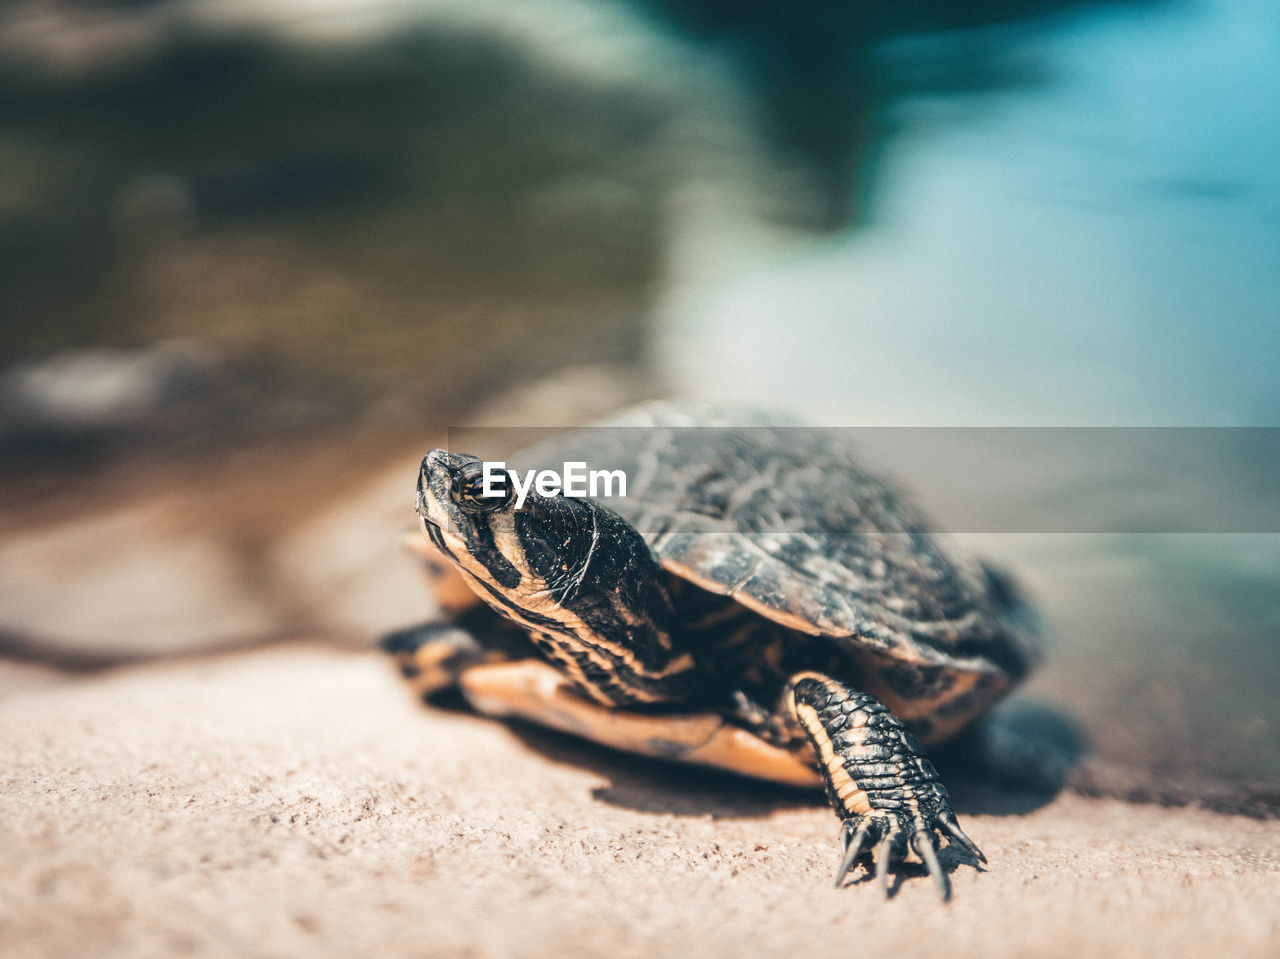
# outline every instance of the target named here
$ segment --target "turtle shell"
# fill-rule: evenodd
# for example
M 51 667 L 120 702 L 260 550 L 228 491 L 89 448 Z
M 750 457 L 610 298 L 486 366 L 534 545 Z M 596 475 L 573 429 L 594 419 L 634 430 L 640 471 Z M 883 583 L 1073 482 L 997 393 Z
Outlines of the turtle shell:
M 511 459 L 516 468 L 561 468 L 565 461 L 583 461 L 592 469 L 624 470 L 627 478 L 626 496 L 596 497 L 635 526 L 667 571 L 714 593 L 730 596 L 761 615 L 802 633 L 835 638 L 899 663 L 1000 677 L 1002 686 L 1025 675 L 1036 657 L 1033 629 L 1026 611 L 1001 575 L 951 549 L 914 506 L 860 466 L 846 431 L 780 424 L 776 416 L 659 403 L 638 408 L 605 423 L 561 435 Z

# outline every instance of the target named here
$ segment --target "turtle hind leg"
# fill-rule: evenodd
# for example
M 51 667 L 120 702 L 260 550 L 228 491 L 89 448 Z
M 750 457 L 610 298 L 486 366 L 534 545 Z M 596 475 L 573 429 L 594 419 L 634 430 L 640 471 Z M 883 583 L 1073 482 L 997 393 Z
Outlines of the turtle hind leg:
M 942 898 L 949 897 L 949 883 L 937 857 L 935 834 L 943 835 L 983 863 L 985 856 L 960 828 L 950 804 L 949 794 L 917 741 L 896 717 L 874 696 L 856 691 L 839 681 L 817 673 L 804 673 L 792 678 L 783 702 L 812 745 L 831 802 L 842 823 L 843 858 L 835 882 L 839 886 L 860 856 L 870 850 L 874 856 L 876 876 L 888 892 L 888 867 L 903 859 L 909 846 L 923 860 Z

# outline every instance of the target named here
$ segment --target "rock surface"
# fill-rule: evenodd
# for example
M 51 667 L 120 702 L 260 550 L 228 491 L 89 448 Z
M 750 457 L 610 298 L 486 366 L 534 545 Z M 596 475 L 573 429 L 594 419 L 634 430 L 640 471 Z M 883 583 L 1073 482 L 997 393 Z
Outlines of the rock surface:
M 858 872 L 849 888 L 832 890 L 836 822 L 818 798 L 694 770 L 632 760 L 533 730 L 516 729 L 463 713 L 419 708 L 378 655 L 288 646 L 183 662 L 137 666 L 24 693 L 0 705 L 0 954 L 17 956 L 158 955 L 231 956 L 634 956 L 691 952 L 712 957 L 846 954 L 989 956 L 1273 956 L 1280 950 L 1280 822 L 1063 796 L 1040 809 L 958 795 L 963 823 L 992 859 L 989 872 L 979 873 L 946 854 L 955 898 L 943 906 L 918 869 L 903 876 L 890 902 Z
M 315 518 L 287 537 L 270 555 L 274 576 L 298 599 L 299 615 L 329 636 L 365 643 L 372 636 L 431 618 L 439 613 L 425 584 L 401 544 L 402 536 L 416 532 L 413 508 L 414 482 L 421 457 L 415 453 L 377 477 L 366 489 Z
M 67 657 L 129 659 L 206 648 L 239 645 L 274 634 L 282 626 L 267 600 L 238 569 L 217 541 L 194 533 L 180 511 L 150 505 L 131 507 L 8 536 L 0 546 L 0 631 L 20 638 L 23 646 L 43 649 L 49 661 Z

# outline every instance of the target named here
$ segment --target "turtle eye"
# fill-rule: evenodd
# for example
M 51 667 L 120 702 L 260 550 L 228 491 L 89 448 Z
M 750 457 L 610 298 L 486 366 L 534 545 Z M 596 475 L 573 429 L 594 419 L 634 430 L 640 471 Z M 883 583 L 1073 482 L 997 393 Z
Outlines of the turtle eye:
M 501 483 L 496 482 L 492 485 L 500 490 L 499 495 L 489 496 L 484 495 L 484 476 L 481 470 L 473 468 L 460 471 L 454 476 L 451 486 L 451 497 L 457 505 L 465 511 L 475 513 L 495 511 L 504 507 L 512 500 L 514 493 L 506 477 L 501 477 Z

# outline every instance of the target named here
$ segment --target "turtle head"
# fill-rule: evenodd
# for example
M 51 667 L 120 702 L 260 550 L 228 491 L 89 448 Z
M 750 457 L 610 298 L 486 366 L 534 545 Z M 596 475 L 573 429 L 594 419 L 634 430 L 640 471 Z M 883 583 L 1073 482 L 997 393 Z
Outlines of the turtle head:
M 423 459 L 418 478 L 416 508 L 421 519 L 441 527 L 450 526 L 463 530 L 474 524 L 477 517 L 509 511 L 514 499 L 513 491 L 503 475 L 500 483 L 490 483 L 487 496 L 483 462 L 476 457 L 433 448 Z
M 508 610 L 544 602 L 566 576 L 582 569 L 591 557 L 598 505 L 585 500 L 541 495 L 530 488 L 520 503 L 509 476 L 499 471 L 486 477 L 483 463 L 478 457 L 436 449 L 427 454 L 420 469 L 417 492 L 417 510 L 425 531 L 435 546 L 475 582 L 482 597 L 491 601 L 501 594 Z
M 602 703 L 618 704 L 678 700 L 688 695 L 694 666 L 690 655 L 677 653 L 671 637 L 674 612 L 664 576 L 641 534 L 614 512 L 587 498 L 541 495 L 530 488 L 518 509 L 509 481 L 497 495 L 485 495 L 483 462 L 475 457 L 434 449 L 423 460 L 418 482 L 417 509 L 427 535 L 438 550 L 463 572 L 465 580 L 488 605 L 529 629 L 539 650 L 564 668 L 584 692 Z M 490 493 L 499 487 L 490 479 Z
M 434 448 L 422 460 L 417 484 L 416 509 L 425 531 L 435 546 L 456 563 L 466 566 L 465 557 L 473 555 L 481 561 L 490 550 L 502 559 L 500 542 L 510 538 L 514 530 L 514 496 L 509 484 L 485 483 L 484 462 L 474 456 Z

